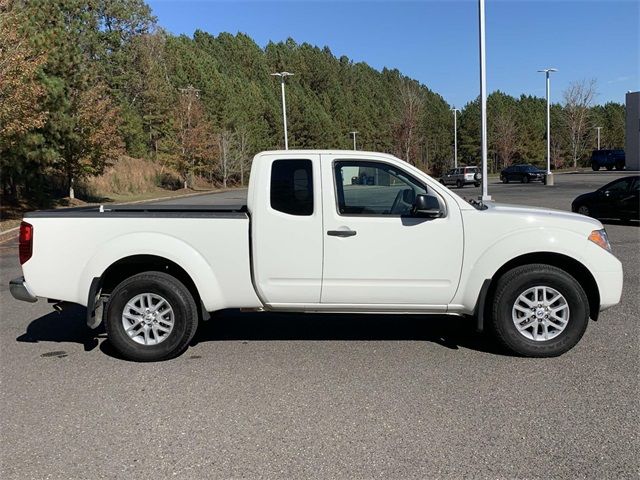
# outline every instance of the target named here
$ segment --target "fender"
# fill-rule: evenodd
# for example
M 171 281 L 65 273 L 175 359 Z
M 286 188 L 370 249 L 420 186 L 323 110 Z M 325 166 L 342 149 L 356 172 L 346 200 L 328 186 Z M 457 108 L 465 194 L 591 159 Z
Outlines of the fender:
M 484 281 L 491 279 L 500 268 L 515 258 L 523 255 L 535 253 L 556 253 L 572 258 L 584 265 L 592 274 L 598 270 L 592 263 L 591 257 L 583 254 L 588 247 L 587 237 L 575 232 L 557 228 L 536 227 L 523 230 L 519 230 L 504 236 L 482 251 L 465 255 L 461 278 L 462 280 L 452 302 L 453 309 L 459 309 L 466 313 L 472 313 L 476 307 Z
M 209 311 L 225 308 L 219 282 L 215 275 L 212 267 L 197 250 L 187 243 L 175 237 L 160 233 L 132 233 L 116 237 L 100 245 L 96 253 L 87 263 L 78 282 L 79 288 L 77 298 L 88 299 L 91 286 L 95 278 L 99 278 L 112 264 L 124 258 L 135 255 L 153 255 L 165 258 L 181 266 L 192 279 L 198 291 L 205 308 Z

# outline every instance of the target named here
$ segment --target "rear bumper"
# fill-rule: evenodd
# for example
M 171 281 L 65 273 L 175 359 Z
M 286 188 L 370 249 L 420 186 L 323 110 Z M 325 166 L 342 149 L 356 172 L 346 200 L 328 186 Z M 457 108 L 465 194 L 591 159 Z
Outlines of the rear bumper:
M 10 281 L 9 285 L 11 294 L 15 299 L 32 303 L 37 301 L 37 297 L 30 291 L 25 281 L 24 277 L 19 277 Z

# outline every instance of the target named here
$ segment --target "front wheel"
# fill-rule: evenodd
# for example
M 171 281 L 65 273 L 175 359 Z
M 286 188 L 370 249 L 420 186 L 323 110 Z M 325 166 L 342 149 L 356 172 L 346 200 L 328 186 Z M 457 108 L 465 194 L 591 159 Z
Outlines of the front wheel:
M 514 268 L 506 273 L 498 280 L 493 301 L 491 327 L 496 337 L 506 348 L 514 353 L 529 357 L 551 357 L 561 355 L 576 345 L 583 335 L 587 327 L 589 316 L 589 304 L 586 294 L 580 284 L 568 273 L 556 267 L 544 264 L 531 264 Z
M 195 334 L 198 323 L 198 311 L 192 295 L 182 282 L 163 272 L 149 271 L 132 276 L 120 283 L 111 294 L 107 308 L 106 329 L 109 340 L 118 352 L 127 359 L 137 361 L 157 361 L 176 357 L 184 351 Z
M 529 177 L 525 175 L 525 176 L 522 177 L 521 182 L 524 183 L 529 183 Z
M 596 163 L 592 163 L 592 170 L 595 171 L 599 171 L 600 167 L 600 165 Z
M 591 212 L 587 205 L 580 205 L 577 210 L 577 214 L 578 213 L 585 216 L 591 216 Z
M 463 188 L 464 186 L 464 184 L 462 180 L 457 180 L 456 183 L 457 188 Z

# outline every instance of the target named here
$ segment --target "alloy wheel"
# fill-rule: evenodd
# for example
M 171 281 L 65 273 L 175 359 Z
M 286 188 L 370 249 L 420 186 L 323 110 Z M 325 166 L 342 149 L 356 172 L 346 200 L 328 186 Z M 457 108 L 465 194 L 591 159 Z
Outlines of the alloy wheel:
M 556 290 L 548 286 L 534 286 L 521 293 L 516 299 L 512 308 L 512 320 L 519 333 L 530 340 L 537 341 L 548 341 L 558 336 L 564 331 L 568 324 L 570 316 L 570 311 L 568 303 L 564 296 Z

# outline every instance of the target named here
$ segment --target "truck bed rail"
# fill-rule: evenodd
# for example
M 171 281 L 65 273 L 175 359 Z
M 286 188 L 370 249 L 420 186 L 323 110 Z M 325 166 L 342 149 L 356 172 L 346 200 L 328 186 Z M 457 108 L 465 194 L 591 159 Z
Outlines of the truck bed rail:
M 170 217 L 175 218 L 248 218 L 246 205 L 151 205 L 100 205 L 35 211 L 26 213 L 24 218 L 44 218 L 55 217 L 78 218 L 137 218 L 141 217 L 162 218 Z

